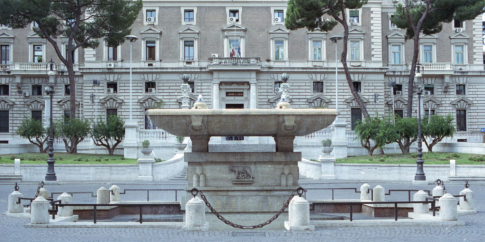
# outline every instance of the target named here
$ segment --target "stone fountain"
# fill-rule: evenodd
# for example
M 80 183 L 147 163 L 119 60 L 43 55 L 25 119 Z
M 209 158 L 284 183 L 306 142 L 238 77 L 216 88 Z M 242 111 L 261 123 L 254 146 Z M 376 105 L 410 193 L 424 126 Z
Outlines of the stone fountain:
M 204 102 L 196 102 L 193 109 L 150 109 L 147 113 L 155 125 L 174 135 L 191 137 L 192 145 L 192 152 L 185 153 L 185 160 L 188 164 L 187 173 L 188 185 L 186 189 L 186 198 L 191 199 L 190 190 L 194 187 L 204 192 L 208 200 L 218 212 L 227 213 L 250 213 L 273 212 L 280 210 L 292 191 L 296 189 L 298 185 L 299 174 L 298 163 L 301 159 L 301 152 L 293 152 L 293 143 L 295 136 L 302 136 L 318 131 L 332 124 L 337 114 L 335 109 L 292 109 L 287 102 L 279 102 L 277 109 L 208 109 Z M 212 136 L 274 136 L 276 152 L 246 152 L 242 150 L 238 152 L 209 152 L 209 141 Z

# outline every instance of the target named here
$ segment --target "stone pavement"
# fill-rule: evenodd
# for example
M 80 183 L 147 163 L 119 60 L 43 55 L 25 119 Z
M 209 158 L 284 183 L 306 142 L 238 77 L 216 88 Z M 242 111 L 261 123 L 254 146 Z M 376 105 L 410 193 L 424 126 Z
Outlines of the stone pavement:
M 184 231 L 176 229 L 150 228 L 30 228 L 23 227 L 31 220 L 6 216 L 8 195 L 13 191 L 13 184 L 0 184 L 0 241 L 11 242 L 35 241 L 64 242 L 74 241 L 91 242 L 97 241 L 101 242 L 164 241 L 212 241 L 216 242 L 249 241 L 302 241 L 306 242 L 315 241 L 338 241 L 351 242 L 374 241 L 378 242 L 411 241 L 448 241 L 453 242 L 460 241 L 485 242 L 485 219 L 483 215 L 485 208 L 485 184 L 476 184 L 471 182 L 471 189 L 475 192 L 476 200 L 477 214 L 459 217 L 459 220 L 465 221 L 465 226 L 452 226 L 448 227 L 432 226 L 400 226 L 346 227 L 316 228 L 316 232 L 290 232 L 282 230 L 275 231 L 262 229 L 256 230 L 243 230 L 196 232 Z M 120 186 L 121 190 L 129 188 L 149 189 L 172 188 L 182 188 L 186 185 L 180 182 L 169 181 L 154 183 L 138 183 L 114 182 L 110 184 L 102 183 L 83 183 L 83 185 L 68 184 L 52 185 L 45 185 L 46 189 L 50 191 L 95 191 L 102 186 L 108 188 L 113 184 Z M 305 188 L 316 187 L 360 187 L 361 182 L 345 182 L 333 181 L 324 183 L 306 180 L 301 180 L 300 184 Z M 386 189 L 432 189 L 435 185 L 421 186 L 416 186 L 409 183 L 370 183 L 370 186 L 381 185 Z M 32 183 L 21 183 L 20 192 L 29 197 L 34 194 L 37 185 Z M 458 194 L 463 188 L 462 184 L 446 184 L 447 191 L 453 194 Z M 123 200 L 135 200 L 146 196 L 135 193 L 121 196 Z M 75 196 L 75 202 L 94 202 L 95 199 L 87 196 Z M 395 194 L 387 200 L 407 200 L 407 194 Z M 336 194 L 336 200 L 341 196 L 353 198 L 359 198 L 358 194 Z M 324 197 L 328 195 L 308 193 L 309 199 Z M 158 194 L 160 198 L 169 197 L 173 198 L 173 194 Z

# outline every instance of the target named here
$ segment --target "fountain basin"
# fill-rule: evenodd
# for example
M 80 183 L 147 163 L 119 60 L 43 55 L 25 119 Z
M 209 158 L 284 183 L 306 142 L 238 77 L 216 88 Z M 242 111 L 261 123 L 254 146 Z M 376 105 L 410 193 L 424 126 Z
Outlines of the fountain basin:
M 145 112 L 156 127 L 159 127 L 174 135 L 181 136 L 229 136 L 233 135 L 246 136 L 303 136 L 320 130 L 330 125 L 334 120 L 338 112 L 334 109 L 219 109 L 215 110 L 209 109 L 152 109 Z

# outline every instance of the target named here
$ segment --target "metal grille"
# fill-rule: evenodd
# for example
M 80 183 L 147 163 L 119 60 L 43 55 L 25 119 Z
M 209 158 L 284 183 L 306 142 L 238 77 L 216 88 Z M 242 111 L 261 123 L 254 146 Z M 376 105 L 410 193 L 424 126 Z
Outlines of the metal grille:
M 456 113 L 456 121 L 457 131 L 466 131 L 467 127 L 466 122 L 466 110 L 457 110 Z
M 362 113 L 360 108 L 352 108 L 351 111 L 351 127 L 353 131 L 355 129 L 358 120 L 362 121 Z
M 37 121 L 42 121 L 42 111 L 38 110 L 40 111 L 32 111 L 32 119 L 36 120 Z
M 313 92 L 316 93 L 323 93 L 323 82 L 313 82 Z

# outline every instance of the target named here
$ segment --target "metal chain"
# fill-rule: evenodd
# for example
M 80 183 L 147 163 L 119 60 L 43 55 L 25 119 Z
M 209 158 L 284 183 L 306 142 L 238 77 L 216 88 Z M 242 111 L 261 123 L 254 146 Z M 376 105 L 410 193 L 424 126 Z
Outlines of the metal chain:
M 191 194 L 195 197 L 199 192 L 202 199 L 211 212 L 215 214 L 217 218 L 226 224 L 235 228 L 244 229 L 250 229 L 261 228 L 271 223 L 279 217 L 285 210 L 288 206 L 293 197 L 298 194 L 301 198 L 303 192 L 308 191 L 300 187 L 295 190 L 294 190 L 286 201 L 283 206 L 273 217 L 266 221 L 262 223 L 257 225 L 247 226 L 236 224 L 230 221 L 225 218 L 213 208 L 211 204 L 208 201 L 206 197 L 203 193 L 203 192 L 195 188 L 191 190 Z

